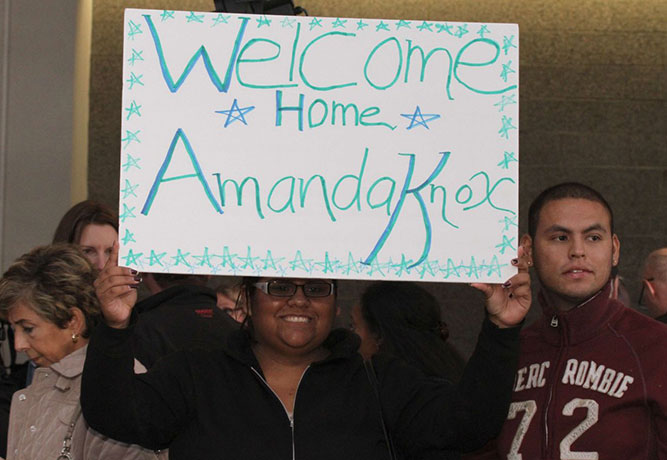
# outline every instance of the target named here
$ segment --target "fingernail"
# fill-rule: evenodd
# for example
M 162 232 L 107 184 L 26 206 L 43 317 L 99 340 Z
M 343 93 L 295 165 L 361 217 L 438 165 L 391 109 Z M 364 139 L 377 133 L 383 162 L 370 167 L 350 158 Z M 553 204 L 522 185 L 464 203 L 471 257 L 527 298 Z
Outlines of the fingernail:
M 136 271 L 137 270 L 131 269 L 131 273 L 132 275 L 136 275 L 139 273 Z
M 502 284 L 504 285 L 501 285 L 505 288 L 509 288 L 511 285 L 511 281 L 508 281 Z
M 517 265 L 519 261 L 518 258 L 515 258 L 511 260 L 512 265 Z
M 135 276 L 134 275 L 134 280 L 138 282 L 141 282 L 142 281 L 142 277 L 139 275 Z
M 132 289 L 137 289 L 138 287 L 138 285 L 130 285 L 129 287 Z

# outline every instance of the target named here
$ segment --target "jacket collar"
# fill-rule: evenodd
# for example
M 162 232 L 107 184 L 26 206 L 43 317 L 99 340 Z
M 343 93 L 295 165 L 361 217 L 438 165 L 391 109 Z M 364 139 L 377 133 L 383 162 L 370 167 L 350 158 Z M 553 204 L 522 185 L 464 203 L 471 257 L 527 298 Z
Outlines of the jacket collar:
M 51 365 L 50 368 L 57 373 L 62 376 L 70 379 L 76 377 L 82 373 L 86 356 L 87 346 L 86 344 L 85 346 L 80 348 L 66 356 L 58 362 Z
M 568 312 L 557 312 L 547 301 L 543 291 L 539 295 L 539 301 L 543 310 L 543 315 L 539 326 L 541 334 L 548 343 L 559 345 L 577 344 L 599 335 L 600 331 L 615 319 L 620 314 L 626 309 L 620 302 L 610 298 L 611 284 L 607 283 L 604 288 Z
M 331 352 L 324 360 L 312 364 L 317 364 L 326 363 L 335 360 L 352 356 L 356 354 L 360 344 L 360 339 L 357 335 L 346 329 L 339 328 L 332 330 L 328 337 L 324 340 L 323 346 Z M 224 349 L 229 356 L 249 366 L 259 368 L 259 365 L 251 347 L 252 343 L 252 339 L 249 333 L 246 329 L 242 329 L 230 333 L 226 342 Z

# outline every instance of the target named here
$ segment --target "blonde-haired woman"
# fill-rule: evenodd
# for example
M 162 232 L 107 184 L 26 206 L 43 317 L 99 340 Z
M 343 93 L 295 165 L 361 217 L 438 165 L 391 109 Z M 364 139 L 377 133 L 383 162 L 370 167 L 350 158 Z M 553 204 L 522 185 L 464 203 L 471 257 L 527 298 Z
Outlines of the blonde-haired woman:
M 65 243 L 37 248 L 20 257 L 7 270 L 0 281 L 0 316 L 9 321 L 15 332 L 15 349 L 26 353 L 38 367 L 30 386 L 14 394 L 10 411 L 7 459 L 100 459 L 154 459 L 157 455 L 151 451 L 113 441 L 92 431 L 83 418 L 79 401 L 81 378 L 90 333 L 101 318 L 99 303 L 93 287 L 95 270 L 79 248 Z

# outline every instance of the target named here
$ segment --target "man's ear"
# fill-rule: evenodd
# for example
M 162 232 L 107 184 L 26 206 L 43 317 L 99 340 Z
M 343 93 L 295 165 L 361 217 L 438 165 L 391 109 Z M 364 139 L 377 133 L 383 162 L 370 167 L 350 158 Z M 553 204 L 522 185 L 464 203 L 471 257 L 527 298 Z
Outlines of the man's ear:
M 529 234 L 524 234 L 520 240 L 520 244 L 523 248 L 524 252 L 528 258 L 528 265 L 533 267 L 534 263 L 533 258 L 532 243 L 532 239 Z
M 619 262 L 620 254 L 620 241 L 615 233 L 614 235 L 613 233 L 612 242 L 612 266 L 617 266 Z
M 642 280 L 646 295 L 648 295 L 653 299 L 654 299 L 656 294 L 655 288 L 651 282 L 645 279 Z

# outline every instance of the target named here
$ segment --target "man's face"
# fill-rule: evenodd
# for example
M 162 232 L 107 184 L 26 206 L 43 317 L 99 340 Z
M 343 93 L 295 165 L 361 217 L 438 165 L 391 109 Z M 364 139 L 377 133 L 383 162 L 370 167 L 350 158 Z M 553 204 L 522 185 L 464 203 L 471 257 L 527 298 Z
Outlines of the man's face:
M 548 202 L 541 210 L 534 240 L 528 234 L 523 237 L 522 242 L 530 255 L 545 293 L 554 307 L 560 311 L 566 311 L 586 300 L 603 288 L 610 277 L 611 270 L 618 262 L 620 244 L 616 235 L 611 233 L 609 213 L 602 204 L 590 200 L 574 198 L 567 198 Z

